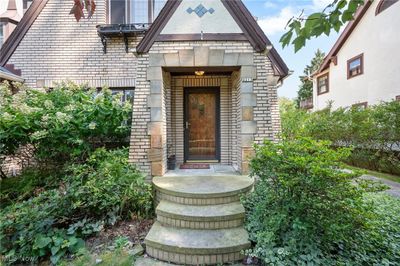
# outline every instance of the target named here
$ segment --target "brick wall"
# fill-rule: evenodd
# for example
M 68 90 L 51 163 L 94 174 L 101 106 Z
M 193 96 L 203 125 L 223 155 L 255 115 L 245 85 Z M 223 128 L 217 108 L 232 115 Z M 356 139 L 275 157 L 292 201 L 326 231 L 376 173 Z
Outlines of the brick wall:
M 113 38 L 108 45 L 107 54 L 103 54 L 103 47 L 97 32 L 96 25 L 106 23 L 106 0 L 96 0 L 97 8 L 92 19 L 82 19 L 79 23 L 75 21 L 74 15 L 68 15 L 74 1 L 60 0 L 49 0 L 47 4 L 31 27 L 10 59 L 7 64 L 14 64 L 16 69 L 21 69 L 27 85 L 32 87 L 53 86 L 53 81 L 72 80 L 78 83 L 88 83 L 92 86 L 99 87 L 104 85 L 115 86 L 133 86 L 136 73 L 137 61 L 133 54 L 125 52 L 123 38 Z M 130 48 L 135 48 L 139 40 L 131 37 L 129 43 Z

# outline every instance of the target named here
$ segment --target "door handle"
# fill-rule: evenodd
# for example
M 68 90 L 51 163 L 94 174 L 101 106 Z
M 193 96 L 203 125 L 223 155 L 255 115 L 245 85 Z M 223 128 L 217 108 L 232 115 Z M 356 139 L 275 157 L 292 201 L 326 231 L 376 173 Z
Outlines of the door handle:
M 185 127 L 187 129 L 189 129 L 190 123 L 187 121 L 186 120 Z

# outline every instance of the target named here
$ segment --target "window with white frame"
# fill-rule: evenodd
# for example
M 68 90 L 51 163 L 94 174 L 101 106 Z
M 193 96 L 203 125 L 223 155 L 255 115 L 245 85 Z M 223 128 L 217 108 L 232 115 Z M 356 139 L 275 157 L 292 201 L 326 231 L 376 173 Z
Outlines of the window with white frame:
M 108 22 L 111 24 L 119 24 L 142 23 L 152 23 L 159 13 L 167 1 L 168 0 L 108 0 Z

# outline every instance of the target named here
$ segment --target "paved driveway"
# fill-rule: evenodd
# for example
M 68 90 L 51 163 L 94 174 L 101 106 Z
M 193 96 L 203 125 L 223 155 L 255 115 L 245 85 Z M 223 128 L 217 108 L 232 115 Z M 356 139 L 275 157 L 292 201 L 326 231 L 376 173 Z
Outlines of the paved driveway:
M 390 187 L 390 189 L 386 190 L 386 194 L 387 193 L 393 196 L 398 197 L 400 198 L 400 183 L 384 179 L 369 175 L 364 175 L 360 177 L 367 180 L 372 180 L 374 181 L 381 182 L 386 185 Z

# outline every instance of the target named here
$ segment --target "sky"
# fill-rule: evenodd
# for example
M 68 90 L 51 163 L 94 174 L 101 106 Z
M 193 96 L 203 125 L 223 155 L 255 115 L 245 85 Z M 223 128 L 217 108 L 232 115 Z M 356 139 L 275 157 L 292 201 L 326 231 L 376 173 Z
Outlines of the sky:
M 333 0 L 242 0 L 250 11 L 259 20 L 257 21 L 281 56 L 288 66 L 290 70 L 294 71 L 292 75 L 285 79 L 283 85 L 278 90 L 278 95 L 281 97 L 295 98 L 300 84 L 299 76 L 302 75 L 305 67 L 312 59 L 316 50 L 320 49 L 327 54 L 339 35 L 333 30 L 329 37 L 322 35 L 316 39 L 312 39 L 307 42 L 305 47 L 296 53 L 294 53 L 294 47 L 291 45 L 282 49 L 282 45 L 279 42 L 280 37 L 286 32 L 285 27 L 288 21 L 291 17 L 300 15 L 303 9 L 306 16 L 315 12 L 322 11 Z

